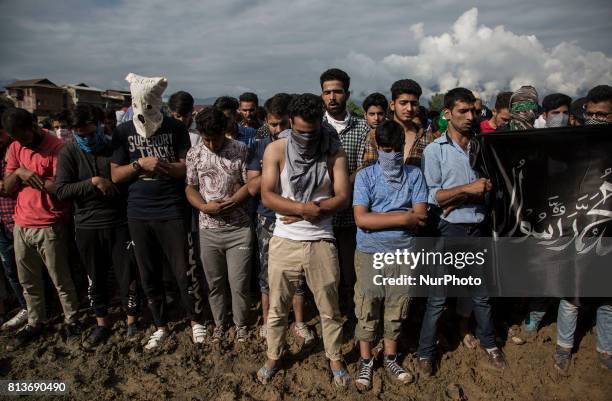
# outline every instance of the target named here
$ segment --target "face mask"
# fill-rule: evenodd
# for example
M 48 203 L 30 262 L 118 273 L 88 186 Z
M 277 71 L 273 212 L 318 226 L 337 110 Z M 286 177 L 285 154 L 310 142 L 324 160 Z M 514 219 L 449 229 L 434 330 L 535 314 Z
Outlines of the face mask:
M 388 184 L 393 188 L 399 190 L 402 186 L 403 170 L 404 161 L 403 156 L 403 152 L 386 152 L 379 150 L 378 153 L 379 156 L 378 161 L 384 177 Z
M 72 135 L 72 131 L 70 129 L 62 128 L 58 128 L 54 130 L 57 137 L 64 140 Z
M 304 158 L 309 159 L 314 158 L 318 150 L 321 135 L 320 131 L 312 133 L 304 134 L 297 134 L 291 129 L 291 135 L 294 142 L 297 147 L 298 152 L 303 155 Z
M 126 79 L 130 84 L 130 89 L 132 98 L 133 118 L 134 125 L 138 134 L 146 138 L 152 137 L 162 124 L 163 116 L 161 112 L 162 100 L 162 95 L 167 86 L 167 78 L 159 77 L 148 78 L 131 73 L 127 75 Z
M 608 124 L 608 122 L 603 120 L 591 118 L 587 119 L 586 119 L 584 124 L 587 125 L 597 125 Z
M 560 114 L 553 115 L 548 118 L 546 122 L 546 126 L 547 128 L 558 127 L 564 127 L 568 125 L 568 115 L 564 113 L 560 113 Z
M 84 137 L 77 134 L 74 135 L 75 140 L 78 145 L 84 152 L 89 153 L 96 153 L 103 150 L 106 145 L 107 141 L 106 137 L 104 133 L 104 128 L 100 125 L 98 125 L 95 133 L 91 135 Z

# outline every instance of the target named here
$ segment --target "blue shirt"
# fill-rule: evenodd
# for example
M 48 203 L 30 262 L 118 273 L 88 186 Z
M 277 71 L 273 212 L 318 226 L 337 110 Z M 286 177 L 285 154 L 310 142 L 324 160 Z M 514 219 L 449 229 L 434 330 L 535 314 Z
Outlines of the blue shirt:
M 403 165 L 404 173 L 402 186 L 400 190 L 393 189 L 384 178 L 380 165 L 376 163 L 359 171 L 356 176 L 354 188 L 353 206 L 363 205 L 371 212 L 381 213 L 395 211 L 406 211 L 412 208 L 414 203 L 427 203 L 427 188 L 422 173 L 418 167 L 410 165 Z M 356 240 L 357 249 L 365 253 L 388 252 L 393 252 L 397 249 L 412 248 L 414 233 L 406 229 L 397 228 L 365 232 L 358 227 Z
M 256 139 L 253 143 L 248 156 L 246 170 L 262 172 L 262 162 L 264 153 L 266 148 L 272 141 L 269 135 L 260 139 Z M 259 195 L 257 198 L 258 203 L 257 208 L 257 213 L 262 216 L 275 220 L 276 218 L 274 211 L 266 207 L 262 203 Z
M 246 148 L 251 148 L 255 140 L 257 130 L 251 127 L 241 126 L 243 125 L 238 125 L 238 131 L 236 136 L 234 139 L 243 143 L 248 147 Z
M 426 147 L 422 157 L 422 167 L 429 192 L 428 203 L 439 207 L 436 197 L 437 192 L 442 189 L 449 189 L 471 183 L 480 178 L 479 174 L 471 167 L 468 154 L 445 133 Z M 462 204 L 452 211 L 445 217 L 440 217 L 450 223 L 459 223 L 470 224 L 479 223 L 484 220 L 486 209 L 485 204 Z

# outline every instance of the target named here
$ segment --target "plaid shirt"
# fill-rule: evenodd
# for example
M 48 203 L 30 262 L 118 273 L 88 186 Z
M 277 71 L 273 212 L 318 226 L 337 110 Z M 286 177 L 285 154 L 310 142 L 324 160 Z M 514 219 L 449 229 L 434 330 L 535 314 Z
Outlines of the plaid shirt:
M 8 197 L 0 197 L 0 222 L 2 222 L 8 230 L 12 231 L 14 227 L 14 212 L 16 204 L 16 199 Z M 0 161 L 0 172 L 4 178 L 4 174 L 6 165 L 6 162 L 3 157 Z
M 262 126 L 258 128 L 256 134 L 255 139 L 257 140 L 266 138 L 271 137 L 271 134 L 268 128 L 267 124 L 263 124 Z
M 364 119 L 350 115 L 347 127 L 338 134 L 343 148 L 347 155 L 348 169 L 350 175 L 357 171 L 358 167 L 361 163 L 369 127 Z M 339 212 L 334 216 L 333 225 L 336 227 L 349 227 L 355 225 L 353 214 L 352 207 Z M 329 125 L 330 129 L 334 129 L 327 119 L 327 113 L 323 118 L 323 123 Z
M 417 134 L 417 137 L 411 148 L 405 161 L 405 164 L 414 165 L 420 168 L 422 155 L 425 147 L 440 136 L 435 134 L 429 129 Z M 368 135 L 363 154 L 362 161 L 358 169 L 361 169 L 373 164 L 378 160 L 377 146 L 375 136 L 375 131 L 372 129 Z

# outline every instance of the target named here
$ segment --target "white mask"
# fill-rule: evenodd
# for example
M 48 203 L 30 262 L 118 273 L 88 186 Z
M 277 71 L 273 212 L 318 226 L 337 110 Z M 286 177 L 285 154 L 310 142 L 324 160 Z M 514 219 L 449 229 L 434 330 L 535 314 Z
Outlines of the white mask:
M 161 125 L 163 120 L 163 116 L 161 112 L 162 100 L 162 95 L 167 86 L 167 79 L 163 77 L 145 77 L 137 75 L 133 73 L 129 73 L 125 78 L 130 84 L 130 89 L 132 98 L 133 116 L 133 120 L 135 128 L 138 134 L 146 138 L 151 137 L 158 130 Z
M 566 127 L 568 124 L 568 114 L 564 113 L 558 113 L 560 114 L 553 115 L 549 117 L 546 121 L 546 126 L 547 128 L 556 127 Z

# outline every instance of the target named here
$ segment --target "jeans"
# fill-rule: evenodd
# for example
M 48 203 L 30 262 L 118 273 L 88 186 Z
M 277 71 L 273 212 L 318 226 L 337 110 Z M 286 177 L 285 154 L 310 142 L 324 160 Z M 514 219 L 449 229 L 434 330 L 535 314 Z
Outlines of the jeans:
M 428 297 L 427 301 L 425 314 L 423 319 L 417 353 L 420 358 L 429 359 L 434 359 L 436 346 L 437 322 L 444 309 L 446 297 Z M 489 349 L 496 347 L 492 318 L 492 312 L 489 297 L 476 296 L 472 296 L 472 310 L 477 324 L 475 334 L 484 348 Z M 481 237 L 481 230 L 476 227 L 469 227 L 462 225 L 449 223 L 442 219 L 439 224 L 439 228 L 441 236 L 446 237 Z
M 26 309 L 27 308 L 25 299 L 23 295 L 23 289 L 19 281 L 15 259 L 14 250 L 14 240 L 12 231 L 8 229 L 4 223 L 0 221 L 0 258 L 1 256 L 5 276 L 14 293 L 21 308 Z
M 562 298 L 559 305 L 557 321 L 557 344 L 562 347 L 570 349 L 574 347 L 574 334 L 576 329 L 579 307 Z M 597 308 L 596 320 L 597 348 L 598 352 L 612 353 L 612 305 L 608 304 L 603 304 Z

